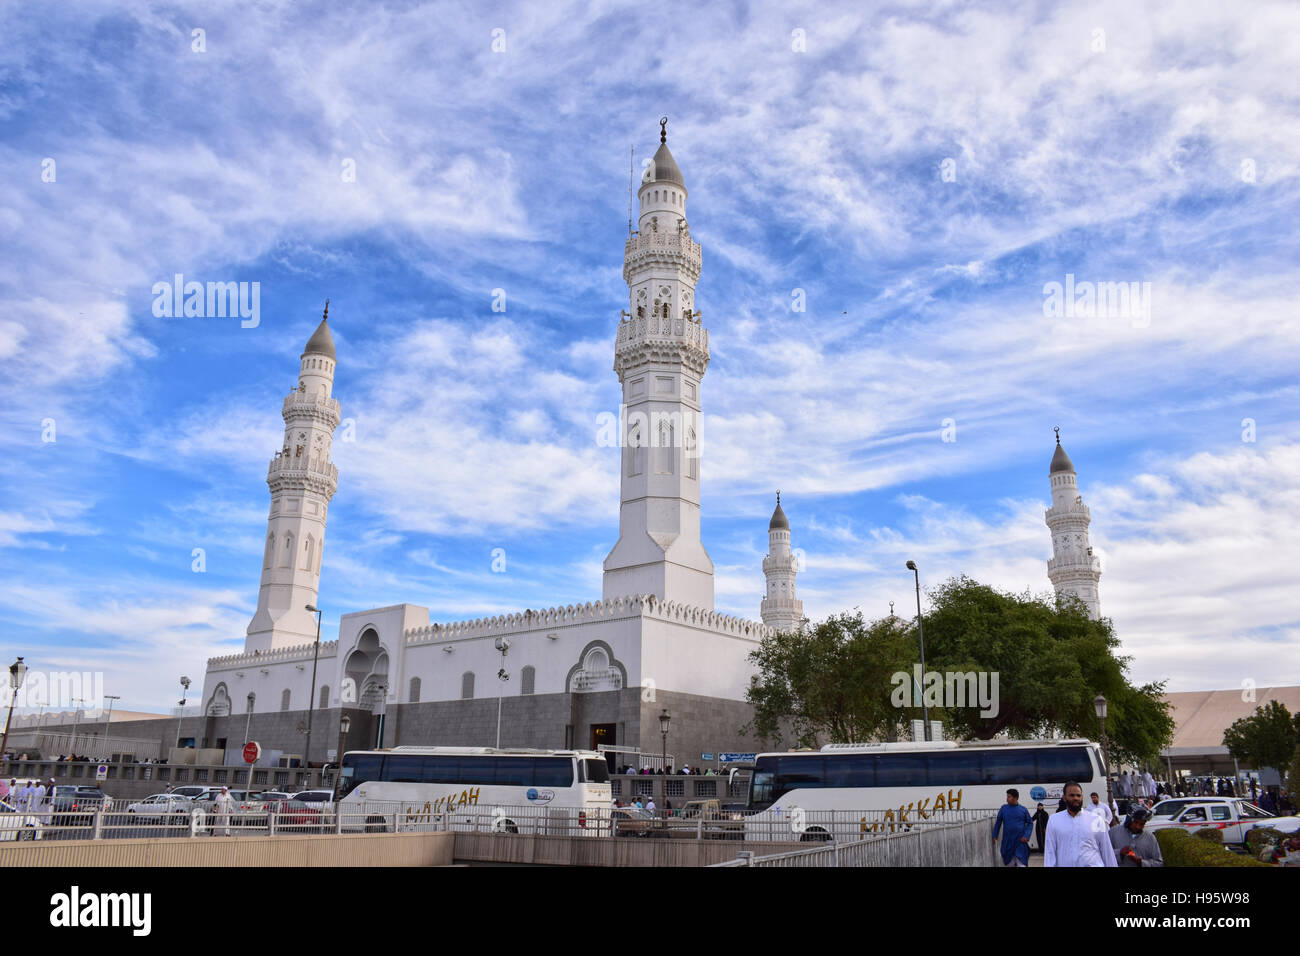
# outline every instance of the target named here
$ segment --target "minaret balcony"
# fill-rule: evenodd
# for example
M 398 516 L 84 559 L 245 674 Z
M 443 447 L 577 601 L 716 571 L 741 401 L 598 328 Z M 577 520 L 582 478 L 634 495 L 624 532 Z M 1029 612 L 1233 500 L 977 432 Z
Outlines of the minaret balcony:
M 1085 521 L 1090 521 L 1090 511 L 1089 507 L 1078 502 L 1075 502 L 1064 506 L 1045 509 L 1045 516 L 1048 521 L 1054 518 L 1069 517 L 1082 517 Z
M 1047 560 L 1049 576 L 1057 573 L 1080 572 L 1087 574 L 1101 574 L 1101 560 L 1095 556 L 1084 554 L 1068 554 L 1059 558 L 1055 557 Z
M 341 407 L 336 399 L 319 396 L 300 391 L 293 391 L 285 397 L 282 407 L 282 417 L 288 420 L 295 417 L 307 417 L 329 424 L 331 428 L 337 426 L 341 416 Z
M 324 456 L 295 457 L 287 455 L 283 452 L 277 452 L 271 461 L 268 470 L 268 481 L 275 477 L 290 478 L 294 477 L 323 479 L 337 486 L 338 469 Z
M 701 261 L 702 246 L 690 238 L 689 232 L 683 231 L 677 232 L 670 231 L 637 233 L 628 238 L 625 245 L 625 263 L 645 253 L 662 252 L 681 255 L 694 259 L 697 264 Z
M 638 345 L 644 343 L 664 343 L 692 345 L 708 353 L 708 332 L 699 320 L 680 317 L 650 316 L 638 318 L 634 317 L 621 320 L 618 328 L 616 349 L 624 345 Z

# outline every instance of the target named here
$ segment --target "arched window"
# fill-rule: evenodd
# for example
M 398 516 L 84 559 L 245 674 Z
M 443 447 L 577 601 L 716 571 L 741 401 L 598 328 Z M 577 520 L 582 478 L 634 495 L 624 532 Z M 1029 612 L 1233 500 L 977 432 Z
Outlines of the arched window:
M 274 533 L 269 533 L 267 537 L 264 559 L 264 567 L 268 568 L 272 567 L 274 548 Z
M 535 681 L 535 668 L 531 665 L 523 667 L 521 671 L 521 694 L 526 695 L 531 695 L 534 693 Z
M 282 712 L 290 710 L 290 705 L 291 693 L 289 689 L 285 689 L 282 693 L 281 700 L 281 706 L 280 708 Z
M 699 460 L 697 436 L 693 427 L 688 427 L 685 444 L 687 465 L 687 477 L 698 481 L 698 470 Z
M 328 685 L 325 685 L 320 688 L 318 707 L 320 709 L 327 709 L 329 705 L 329 689 Z
M 654 451 L 656 463 L 655 471 L 659 474 L 671 474 L 675 472 L 674 465 L 675 453 L 675 431 L 672 424 L 664 422 L 660 422 L 658 434 L 658 444 Z
M 290 533 L 285 535 L 285 546 L 281 561 L 281 567 L 292 567 L 292 558 L 294 546 L 294 542 L 293 535 Z
M 462 684 L 461 699 L 473 699 L 474 695 L 474 684 L 475 680 L 473 672 L 465 672 L 462 677 Z
M 416 703 L 420 701 L 421 687 L 421 680 L 417 677 L 412 677 L 409 683 L 409 691 L 408 698 L 410 703 Z
M 313 557 L 314 541 L 313 537 L 309 534 L 304 542 L 304 552 L 302 569 L 310 571 L 313 567 Z

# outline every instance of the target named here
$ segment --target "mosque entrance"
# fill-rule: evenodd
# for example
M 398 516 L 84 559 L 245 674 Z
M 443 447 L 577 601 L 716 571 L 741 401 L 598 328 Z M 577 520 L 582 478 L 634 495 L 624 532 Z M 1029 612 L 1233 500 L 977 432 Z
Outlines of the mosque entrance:
M 591 724 L 591 737 L 590 750 L 597 752 L 599 745 L 613 746 L 617 743 L 616 736 L 617 724 Z M 611 756 L 607 753 L 607 759 Z

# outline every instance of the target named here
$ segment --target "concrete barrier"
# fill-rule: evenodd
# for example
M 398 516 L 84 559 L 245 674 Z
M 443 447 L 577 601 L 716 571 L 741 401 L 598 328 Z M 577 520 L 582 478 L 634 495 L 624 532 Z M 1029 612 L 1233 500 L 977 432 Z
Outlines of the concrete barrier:
M 453 833 L 455 840 L 454 858 L 461 862 L 487 862 L 563 866 L 616 867 L 699 867 L 735 860 L 739 850 L 752 850 L 757 855 L 807 848 L 808 844 L 711 840 L 628 839 L 497 833 L 458 833 Z
M 454 834 L 444 832 L 425 833 L 317 835 L 180 839 L 128 839 L 97 841 L 51 841 L 13 842 L 0 845 L 0 870 L 18 867 L 286 867 L 447 866 L 453 863 Z

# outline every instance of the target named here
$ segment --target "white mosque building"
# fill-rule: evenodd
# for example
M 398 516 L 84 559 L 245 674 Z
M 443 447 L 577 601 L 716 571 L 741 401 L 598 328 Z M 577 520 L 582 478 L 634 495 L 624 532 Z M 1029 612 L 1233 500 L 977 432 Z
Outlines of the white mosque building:
M 431 622 L 427 607 L 406 603 L 342 615 L 338 639 L 316 647 L 316 605 L 329 506 L 340 476 L 331 461 L 331 442 L 341 411 L 332 391 L 337 358 L 326 314 L 302 352 L 298 386 L 283 401 L 284 441 L 269 465 L 270 507 L 258 603 L 242 653 L 209 659 L 202 689 L 203 724 L 194 735 L 200 746 L 239 745 L 247 724 L 273 753 L 303 753 L 302 719 L 312 707 L 311 761 L 333 756 L 341 711 L 353 718 L 349 748 L 376 744 L 495 745 L 501 696 L 501 745 L 594 748 L 602 745 L 659 751 L 659 712 L 670 710 L 676 763 L 699 763 L 703 754 L 755 751 L 758 743 L 739 732 L 752 714 L 744 699 L 752 670 L 748 657 L 766 635 L 803 626 L 790 527 L 779 497 L 769 524 L 761 623 L 715 612 L 713 564 L 701 539 L 699 426 L 710 339 L 693 299 L 703 260 L 686 218 L 688 190 L 661 128 L 661 143 L 638 188 L 640 215 L 623 253 L 629 303 L 617 326 L 613 356 L 624 405 L 619 536 L 604 563 L 603 595 L 593 602 L 452 623 Z M 1078 494 L 1076 473 L 1057 436 L 1050 472 L 1052 504 L 1046 515 L 1054 546 L 1047 573 L 1059 593 L 1076 593 L 1097 618 L 1099 565 L 1088 542 L 1089 513 Z

